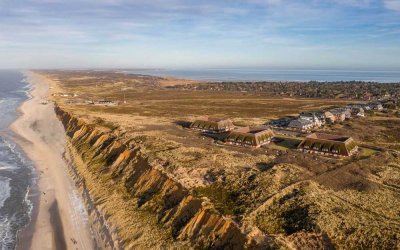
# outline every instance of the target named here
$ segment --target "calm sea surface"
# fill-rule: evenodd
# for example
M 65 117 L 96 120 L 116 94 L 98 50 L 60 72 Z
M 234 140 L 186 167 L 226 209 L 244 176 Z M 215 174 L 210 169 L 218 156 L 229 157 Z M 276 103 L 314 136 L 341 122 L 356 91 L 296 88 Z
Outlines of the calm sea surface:
M 28 188 L 34 184 L 34 173 L 32 165 L 15 143 L 10 138 L 12 133 L 8 127 L 18 116 L 17 108 L 28 98 L 27 91 L 29 87 L 24 78 L 21 72 L 15 71 L 0 71 L 0 249 L 15 249 L 17 231 L 29 222 L 32 205 L 28 198 Z
M 351 80 L 364 81 L 391 82 L 400 82 L 400 71 L 356 71 L 334 70 L 278 70 L 256 69 L 213 69 L 183 70 L 143 69 L 141 70 L 127 70 L 126 72 L 134 74 L 141 74 L 159 76 L 169 76 L 189 79 L 213 81 L 353 81 Z

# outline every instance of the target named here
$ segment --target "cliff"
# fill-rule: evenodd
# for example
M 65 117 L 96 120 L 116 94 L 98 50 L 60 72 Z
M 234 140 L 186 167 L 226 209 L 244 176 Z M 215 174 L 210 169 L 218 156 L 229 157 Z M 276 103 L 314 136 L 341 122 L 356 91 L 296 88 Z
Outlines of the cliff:
M 238 249 L 249 248 L 248 240 L 246 236 L 233 221 L 219 214 L 210 203 L 200 197 L 196 197 L 180 184 L 174 181 L 160 170 L 150 164 L 139 143 L 120 134 L 85 122 L 56 106 L 55 111 L 65 128 L 67 135 L 72 174 L 81 190 L 91 217 L 93 227 L 104 248 L 112 249 L 153 248 L 167 248 L 226 249 Z

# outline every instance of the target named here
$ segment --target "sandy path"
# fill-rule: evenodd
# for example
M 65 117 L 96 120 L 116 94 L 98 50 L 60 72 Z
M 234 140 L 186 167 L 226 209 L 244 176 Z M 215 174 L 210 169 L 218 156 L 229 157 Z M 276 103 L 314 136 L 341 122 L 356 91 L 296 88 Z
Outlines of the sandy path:
M 38 204 L 34 204 L 38 207 L 37 213 L 33 213 L 32 224 L 24 231 L 20 234 L 18 247 L 21 249 L 89 249 L 94 249 L 93 241 L 87 221 L 87 217 L 83 209 L 74 186 L 72 181 L 68 174 L 66 164 L 62 157 L 65 146 L 65 135 L 63 127 L 56 117 L 52 104 L 44 105 L 40 103 L 47 97 L 49 86 L 44 77 L 28 72 L 29 82 L 33 85 L 32 98 L 23 104 L 20 108 L 22 115 L 11 127 L 17 135 L 16 141 L 19 143 L 28 156 L 35 164 L 39 177 L 38 185 L 39 191 Z

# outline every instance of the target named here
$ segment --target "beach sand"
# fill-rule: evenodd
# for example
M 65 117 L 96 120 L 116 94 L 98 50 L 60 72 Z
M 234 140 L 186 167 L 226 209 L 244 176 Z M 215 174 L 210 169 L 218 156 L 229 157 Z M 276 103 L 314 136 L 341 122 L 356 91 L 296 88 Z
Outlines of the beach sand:
M 35 165 L 38 175 L 38 189 L 33 200 L 35 206 L 30 224 L 18 235 L 17 249 L 94 249 L 95 245 L 87 219 L 87 215 L 84 210 L 77 191 L 68 173 L 68 168 L 63 158 L 66 140 L 64 129 L 55 114 L 52 103 L 45 105 L 41 102 L 47 98 L 50 83 L 48 79 L 31 72 L 25 72 L 33 88 L 31 92 L 32 98 L 20 106 L 21 116 L 11 127 L 16 134 L 16 141 Z

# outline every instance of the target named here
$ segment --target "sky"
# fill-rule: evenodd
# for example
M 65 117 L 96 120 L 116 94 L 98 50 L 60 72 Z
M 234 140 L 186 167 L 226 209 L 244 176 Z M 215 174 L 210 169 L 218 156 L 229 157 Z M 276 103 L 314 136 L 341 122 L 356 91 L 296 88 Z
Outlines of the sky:
M 239 68 L 336 69 L 400 70 L 400 0 L 217 0 L 44 0 L 0 0 L 0 68 L 203 68 Z

